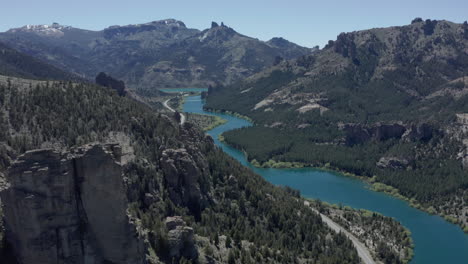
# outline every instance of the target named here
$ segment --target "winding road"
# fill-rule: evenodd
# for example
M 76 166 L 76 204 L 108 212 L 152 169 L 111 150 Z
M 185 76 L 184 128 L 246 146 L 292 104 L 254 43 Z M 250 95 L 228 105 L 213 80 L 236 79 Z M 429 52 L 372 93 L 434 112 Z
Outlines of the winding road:
M 163 102 L 163 106 L 168 109 L 168 110 L 172 112 L 176 112 L 175 110 L 168 105 L 168 102 L 172 99 L 167 99 L 167 100 Z M 179 112 L 180 116 L 181 116 L 180 120 L 180 124 L 183 125 L 185 123 L 186 119 L 185 115 Z
M 321 216 L 323 222 L 325 223 L 333 230 L 337 233 L 341 232 L 342 233 L 346 235 L 352 242 L 357 251 L 359 256 L 363 262 L 363 263 L 368 264 L 376 264 L 376 263 L 373 259 L 371 254 L 369 250 L 364 244 L 359 241 L 359 239 L 350 233 L 342 227 L 336 223 L 328 217 L 320 213 L 316 210 L 310 207 L 310 204 L 307 200 L 303 203 L 310 208 Z

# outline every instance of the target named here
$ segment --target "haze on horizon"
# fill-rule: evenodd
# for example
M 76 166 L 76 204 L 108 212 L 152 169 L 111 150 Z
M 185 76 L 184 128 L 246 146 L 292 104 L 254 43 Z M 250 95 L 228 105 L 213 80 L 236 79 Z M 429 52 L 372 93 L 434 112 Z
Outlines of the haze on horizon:
M 312 47 L 316 45 L 323 47 L 330 39 L 334 40 L 339 33 L 378 27 L 398 26 L 408 24 L 415 18 L 446 20 L 461 23 L 467 19 L 468 2 L 460 0 L 430 1 L 421 0 L 409 1 L 400 0 L 388 1 L 381 1 L 363 0 L 358 3 L 347 1 L 336 1 L 332 2 L 299 0 L 295 1 L 262 0 L 252 1 L 243 0 L 233 1 L 181 1 L 141 0 L 131 1 L 115 0 L 93 1 L 89 0 L 73 1 L 49 0 L 38 1 L 24 0 L 2 2 L 0 32 L 30 24 L 51 24 L 55 22 L 83 29 L 100 30 L 112 25 L 121 25 L 145 23 L 157 20 L 172 18 L 183 21 L 188 27 L 202 30 L 210 26 L 211 21 L 223 22 L 242 34 L 263 40 L 267 40 L 273 37 L 283 37 L 291 41 L 304 46 Z

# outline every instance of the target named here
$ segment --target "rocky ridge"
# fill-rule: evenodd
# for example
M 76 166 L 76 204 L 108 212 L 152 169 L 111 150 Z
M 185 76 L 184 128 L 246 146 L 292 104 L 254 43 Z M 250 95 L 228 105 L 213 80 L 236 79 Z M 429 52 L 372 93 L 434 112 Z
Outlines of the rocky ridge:
M 155 85 L 159 87 L 206 87 L 210 84 L 220 83 L 228 84 L 271 66 L 277 56 L 289 59 L 311 53 L 312 50 L 289 42 L 281 41 L 280 45 L 275 41 L 269 43 L 239 34 L 233 29 L 223 24 L 212 23 L 212 27 L 202 31 L 189 28 L 181 21 L 173 19 L 167 19 L 141 24 L 109 27 L 100 31 L 93 31 L 64 26 L 58 24 L 34 26 L 30 25 L 0 33 L 0 40 L 18 50 L 31 55 L 51 64 L 89 79 L 94 78 L 99 72 L 104 71 L 119 79 L 123 79 L 130 88 L 153 89 Z

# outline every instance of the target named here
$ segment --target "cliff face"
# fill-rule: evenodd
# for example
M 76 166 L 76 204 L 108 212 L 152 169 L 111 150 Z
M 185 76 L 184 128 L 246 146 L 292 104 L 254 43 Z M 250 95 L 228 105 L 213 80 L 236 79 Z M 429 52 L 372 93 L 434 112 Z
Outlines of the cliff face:
M 145 247 L 142 239 L 138 237 L 135 227 L 131 224 L 127 215 L 127 205 L 120 162 L 120 148 L 116 145 L 88 145 L 66 153 L 61 153 L 48 149 L 35 150 L 27 152 L 16 160 L 8 170 L 7 177 L 10 186 L 0 193 L 4 208 L 6 235 L 20 263 L 28 264 L 49 263 L 145 263 Z
M 405 124 L 401 121 L 396 123 L 385 124 L 379 123 L 371 125 L 355 124 L 350 124 L 338 125 L 339 129 L 345 132 L 345 144 L 350 146 L 363 143 L 371 140 L 384 141 L 391 139 L 401 139 L 405 141 L 421 141 L 426 142 L 430 140 L 437 131 L 437 129 L 426 123 L 416 124 Z

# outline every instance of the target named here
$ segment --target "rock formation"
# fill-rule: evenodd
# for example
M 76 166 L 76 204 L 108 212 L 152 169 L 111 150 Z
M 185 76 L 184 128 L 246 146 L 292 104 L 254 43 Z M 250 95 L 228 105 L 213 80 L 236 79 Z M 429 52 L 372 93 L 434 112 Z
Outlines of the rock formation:
M 10 186 L 0 193 L 4 206 L 4 215 L 7 241 L 11 244 L 18 261 L 23 264 L 38 264 L 57 263 L 90 264 L 111 263 L 134 264 L 145 263 L 145 245 L 138 235 L 135 226 L 130 223 L 127 213 L 127 204 L 120 162 L 120 146 L 113 144 L 105 145 L 88 145 L 63 153 L 48 149 L 28 151 L 17 159 L 8 170 L 7 177 Z
M 404 169 L 408 167 L 409 163 L 409 161 L 405 159 L 401 158 L 393 157 L 384 157 L 380 158 L 376 165 L 381 168 L 401 169 Z
M 359 124 L 340 124 L 339 128 L 345 132 L 345 141 L 346 145 L 351 145 L 360 144 L 372 140 L 383 141 L 391 139 L 403 139 L 406 141 L 422 141 L 426 142 L 430 140 L 435 132 L 434 128 L 431 125 L 424 123 L 417 125 L 406 125 L 398 122 L 396 123 L 387 124 L 377 123 L 371 126 Z
M 164 150 L 160 161 L 162 169 L 164 173 L 164 178 L 171 200 L 178 205 L 186 205 L 196 217 L 202 208 L 206 206 L 206 199 L 202 194 L 201 187 L 198 181 L 199 181 L 202 176 L 202 171 L 207 167 L 206 160 L 202 159 L 197 159 L 197 156 L 189 154 L 188 150 L 184 148 L 179 149 L 168 149 Z
M 168 235 L 169 249 L 170 247 L 169 257 L 179 259 L 180 257 L 184 257 L 188 259 L 195 259 L 198 255 L 194 240 L 194 233 L 193 228 L 187 226 L 184 220 L 179 216 L 172 217 L 167 217 L 165 223 L 166 221 L 166 228 L 169 230 Z

